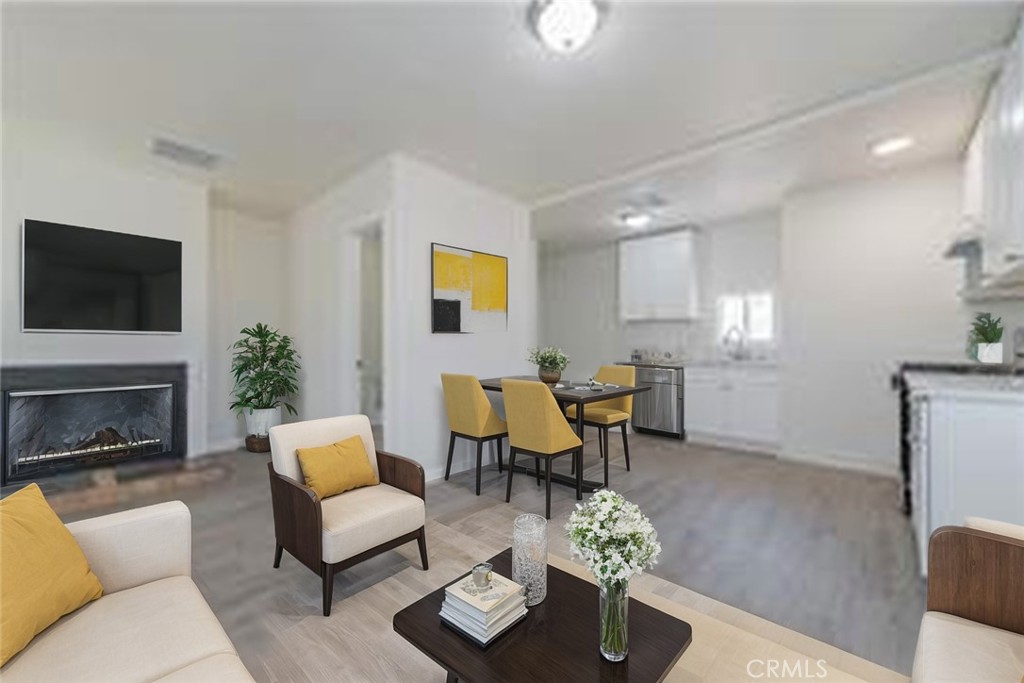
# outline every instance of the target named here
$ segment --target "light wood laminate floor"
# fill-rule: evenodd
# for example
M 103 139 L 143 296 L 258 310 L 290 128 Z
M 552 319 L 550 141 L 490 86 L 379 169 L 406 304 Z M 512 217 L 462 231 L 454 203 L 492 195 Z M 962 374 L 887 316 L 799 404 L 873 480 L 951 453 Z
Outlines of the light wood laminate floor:
M 768 456 L 684 443 L 659 437 L 630 434 L 633 471 L 626 474 L 617 439 L 611 441 L 611 487 L 642 507 L 659 531 L 664 553 L 648 580 L 662 582 L 656 592 L 677 594 L 695 604 L 718 601 L 736 609 L 734 618 L 772 622 L 900 672 L 909 674 L 925 599 L 924 582 L 918 575 L 909 523 L 898 510 L 897 483 L 890 479 L 778 461 Z M 266 468 L 268 456 L 239 452 L 208 456 L 228 470 L 228 476 L 173 492 L 139 496 L 112 506 L 65 515 L 66 521 L 175 498 L 183 500 L 193 512 L 195 579 L 258 681 L 320 680 L 379 681 L 416 680 L 439 669 L 390 632 L 390 615 L 416 598 L 446 583 L 474 562 L 510 546 L 512 521 L 518 513 L 544 511 L 543 489 L 521 474 L 514 479 L 512 504 L 504 504 L 504 478 L 492 467 L 484 471 L 482 496 L 474 496 L 472 471 L 427 484 L 429 572 L 420 571 L 414 544 L 386 553 L 336 577 L 334 614 L 326 620 L 319 614 L 320 579 L 286 554 L 280 569 L 272 569 L 274 540 Z M 572 490 L 557 486 L 553 488 L 550 551 L 565 558 L 570 554 L 562 529 L 575 502 Z M 601 478 L 595 435 L 588 431 L 587 478 Z M 300 672 L 293 669 L 296 656 L 304 661 Z M 800 639 L 782 628 L 780 638 Z

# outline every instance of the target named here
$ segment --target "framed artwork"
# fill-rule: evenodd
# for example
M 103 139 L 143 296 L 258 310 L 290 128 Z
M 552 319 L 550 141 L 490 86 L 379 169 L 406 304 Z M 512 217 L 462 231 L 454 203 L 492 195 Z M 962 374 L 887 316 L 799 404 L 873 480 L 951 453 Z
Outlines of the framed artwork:
M 453 247 L 432 242 L 432 266 L 431 270 L 432 290 L 432 333 L 469 333 L 507 331 L 507 300 L 508 278 L 507 257 Z

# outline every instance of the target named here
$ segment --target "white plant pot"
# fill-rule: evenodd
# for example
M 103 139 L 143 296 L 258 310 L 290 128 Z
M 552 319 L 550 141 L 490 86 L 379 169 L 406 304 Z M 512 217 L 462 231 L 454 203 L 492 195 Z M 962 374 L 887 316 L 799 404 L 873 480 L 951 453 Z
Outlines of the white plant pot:
M 275 408 L 263 409 L 244 410 L 243 412 L 245 419 L 247 434 L 251 435 L 264 436 L 268 435 L 270 428 L 281 423 L 281 406 Z
M 1001 364 L 1003 361 L 1003 344 L 1001 343 L 981 343 L 977 344 L 977 357 L 979 362 L 989 364 Z

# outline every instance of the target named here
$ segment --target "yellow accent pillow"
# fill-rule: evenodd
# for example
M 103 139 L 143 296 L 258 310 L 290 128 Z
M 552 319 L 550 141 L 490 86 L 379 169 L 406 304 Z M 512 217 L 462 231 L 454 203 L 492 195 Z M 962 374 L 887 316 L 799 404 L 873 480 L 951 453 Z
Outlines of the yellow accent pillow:
M 329 445 L 312 448 L 297 449 L 297 455 L 306 485 L 313 489 L 321 500 L 355 488 L 380 484 L 379 479 L 372 467 L 361 437 L 357 435 Z
M 26 646 L 39 633 L 63 616 L 100 597 L 104 591 L 77 542 L 46 501 L 37 484 L 33 483 L 0 501 L 0 665 L 4 664 Z

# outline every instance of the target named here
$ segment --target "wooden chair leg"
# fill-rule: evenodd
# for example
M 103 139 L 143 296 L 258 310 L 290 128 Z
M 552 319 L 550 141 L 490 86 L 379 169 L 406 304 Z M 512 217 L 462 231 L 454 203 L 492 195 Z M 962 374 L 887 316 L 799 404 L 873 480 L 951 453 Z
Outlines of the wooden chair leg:
M 604 468 L 604 488 L 607 489 L 609 485 L 609 457 L 605 457 L 603 462 Z M 601 438 L 603 442 L 606 455 L 608 448 L 608 436 L 609 430 L 603 428 Z
M 546 519 L 550 519 L 551 499 L 551 488 L 552 458 L 546 458 L 545 474 L 546 498 L 546 502 L 545 513 Z
M 477 441 L 476 468 L 476 495 L 480 496 L 481 482 L 482 457 L 483 447 L 483 441 Z
M 334 566 L 326 563 L 322 563 L 323 597 L 323 616 L 330 617 L 333 599 L 333 588 L 335 572 Z
M 496 441 L 496 445 L 497 455 L 499 474 L 503 472 L 503 462 L 502 441 L 502 437 L 499 437 Z
M 451 433 L 447 459 L 447 463 L 444 478 L 446 481 L 449 480 L 450 473 L 456 436 L 454 433 Z
M 627 471 L 630 471 L 630 459 L 628 443 L 627 432 L 627 426 L 625 422 L 621 426 L 622 437 L 625 460 L 626 466 Z
M 511 494 L 513 473 L 514 466 L 516 455 L 516 449 L 510 445 L 509 462 L 507 480 L 506 503 L 509 503 Z
M 535 460 L 536 477 L 536 481 L 538 488 L 541 484 L 541 476 L 540 463 L 540 459 L 538 456 Z
M 280 564 L 283 552 L 283 548 L 280 544 L 276 544 L 275 551 L 274 562 L 273 566 L 275 569 L 280 567 Z
M 418 533 L 417 540 L 423 570 L 426 571 L 429 569 L 429 565 L 426 544 L 425 531 L 425 527 L 421 527 Z

